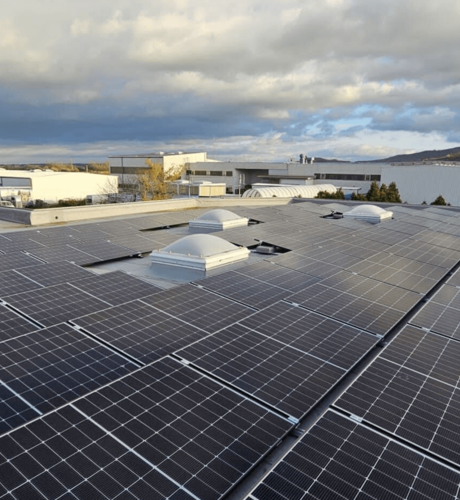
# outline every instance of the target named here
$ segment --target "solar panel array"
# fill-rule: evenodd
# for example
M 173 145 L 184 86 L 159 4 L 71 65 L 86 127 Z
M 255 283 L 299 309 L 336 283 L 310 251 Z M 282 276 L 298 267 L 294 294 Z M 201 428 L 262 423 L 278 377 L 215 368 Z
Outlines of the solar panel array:
M 145 215 L 103 222 L 10 232 L 0 235 L 0 498 L 89 498 L 203 500 L 222 499 L 264 459 L 305 416 L 315 419 L 320 405 L 330 408 L 279 463 L 264 463 L 265 469 L 275 469 L 249 494 L 248 499 L 316 498 L 451 498 L 458 496 L 460 464 L 457 421 L 460 344 L 457 339 L 459 274 L 448 275 L 460 262 L 460 218 L 457 212 L 395 207 L 395 219 L 375 226 L 360 221 L 321 219 L 332 208 L 305 201 L 291 205 L 259 208 L 233 207 L 233 211 L 260 224 L 213 233 L 239 245 L 275 245 L 286 253 L 268 254 L 211 274 L 203 280 L 164 289 L 121 271 L 100 274 L 80 267 L 132 256 L 165 246 L 187 233 L 187 222 L 206 210 Z M 406 325 L 384 351 L 380 347 L 383 337 Z M 362 368 L 369 356 L 378 356 L 366 369 Z M 350 386 L 354 369 L 362 373 Z

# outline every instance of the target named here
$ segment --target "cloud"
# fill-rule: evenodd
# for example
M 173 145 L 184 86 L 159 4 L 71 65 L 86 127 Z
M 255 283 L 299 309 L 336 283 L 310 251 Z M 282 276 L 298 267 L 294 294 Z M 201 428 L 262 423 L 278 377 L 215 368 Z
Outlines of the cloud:
M 18 1 L 3 5 L 0 23 L 0 74 L 1 138 L 19 143 L 84 144 L 118 141 L 121 146 L 149 138 L 173 143 L 180 138 L 208 141 L 214 136 L 225 137 L 252 137 L 249 154 L 256 154 L 253 148 L 276 136 L 285 148 L 289 140 L 328 141 L 328 146 L 318 143 L 318 151 L 330 151 L 334 156 L 354 154 L 340 142 L 348 139 L 357 159 L 379 149 L 375 143 L 358 144 L 360 139 L 368 141 L 379 132 L 400 133 L 414 148 L 420 133 L 446 142 L 457 141 L 460 112 L 460 62 L 454 51 L 460 40 L 457 22 L 460 5 L 449 0 L 432 3 L 403 0 L 372 2 L 365 0 L 309 0 L 300 4 L 294 0 L 242 0 L 221 4 L 207 0 L 139 0 L 112 2 L 107 0 L 51 3 Z M 367 119 L 358 125 L 351 120 L 358 116 Z M 281 156 L 281 145 L 268 148 Z

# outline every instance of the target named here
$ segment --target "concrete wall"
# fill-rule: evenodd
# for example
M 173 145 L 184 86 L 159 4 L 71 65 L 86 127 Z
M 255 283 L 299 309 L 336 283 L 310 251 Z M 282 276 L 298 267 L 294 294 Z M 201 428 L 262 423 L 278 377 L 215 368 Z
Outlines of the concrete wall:
M 456 166 L 438 165 L 388 166 L 383 167 L 382 176 L 382 180 L 387 186 L 392 182 L 396 182 L 402 201 L 407 203 L 420 204 L 424 201 L 429 204 L 435 200 L 440 195 L 444 196 L 445 201 L 453 206 L 460 206 L 460 167 Z
M 204 207 L 222 208 L 236 206 L 262 206 L 285 205 L 291 202 L 291 198 L 255 199 L 246 199 L 238 197 L 233 198 L 207 199 L 200 199 L 192 198 L 145 202 L 112 204 L 93 206 L 65 207 L 48 209 L 32 210 L 23 210 L 8 208 L 0 208 L 0 219 L 26 224 L 34 226 L 65 223 L 79 221 L 87 221 L 112 217 L 119 217 L 131 215 L 140 215 L 177 210 L 183 210 Z

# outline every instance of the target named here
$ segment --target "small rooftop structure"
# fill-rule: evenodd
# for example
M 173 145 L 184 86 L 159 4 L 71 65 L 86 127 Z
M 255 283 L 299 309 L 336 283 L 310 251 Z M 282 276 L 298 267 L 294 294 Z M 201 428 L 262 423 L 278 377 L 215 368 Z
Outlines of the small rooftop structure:
M 242 217 L 228 210 L 220 209 L 216 209 L 208 212 L 189 222 L 189 227 L 193 229 L 209 229 L 217 231 L 242 226 L 248 226 L 248 218 Z
M 230 264 L 247 259 L 250 253 L 249 249 L 242 247 L 238 247 L 227 241 L 216 236 L 207 234 L 195 234 L 186 236 L 175 242 L 160 250 L 154 251 L 150 254 L 151 260 L 151 268 L 156 275 L 160 277 L 165 277 L 173 279 L 189 279 L 191 273 L 197 274 L 193 279 L 200 277 L 204 277 L 203 274 L 212 269 Z
M 372 223 L 377 223 L 386 220 L 391 219 L 393 215 L 393 212 L 385 210 L 377 206 L 373 205 L 360 205 L 343 214 L 343 218 L 352 218 Z

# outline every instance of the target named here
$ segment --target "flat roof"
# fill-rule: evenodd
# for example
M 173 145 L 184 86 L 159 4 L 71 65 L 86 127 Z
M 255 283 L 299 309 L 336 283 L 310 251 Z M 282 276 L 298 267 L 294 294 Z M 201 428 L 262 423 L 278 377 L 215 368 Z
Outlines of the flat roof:
M 460 301 L 460 209 L 429 206 L 383 205 L 393 212 L 393 219 L 379 224 L 343 219 L 324 219 L 331 211 L 366 204 L 361 202 L 298 199 L 287 205 L 230 207 L 233 212 L 250 220 L 250 225 L 212 233 L 236 245 L 263 249 L 250 255 L 259 258 L 195 282 L 162 284 L 131 272 L 151 250 L 166 247 L 186 235 L 189 221 L 212 209 L 159 212 L 129 217 L 0 232 L 0 365 L 3 371 L 0 404 L 0 487 L 15 498 L 63 496 L 68 492 L 79 498 L 94 496 L 114 498 L 124 492 L 142 500 L 178 497 L 220 500 L 283 498 L 294 492 L 300 499 L 311 485 L 310 496 L 355 498 L 360 491 L 405 498 L 411 493 L 435 491 L 441 499 L 456 491 L 460 482 L 460 424 L 456 418 L 459 397 L 460 317 L 456 304 Z M 117 270 L 109 273 L 105 267 L 117 263 Z
M 160 158 L 168 156 L 173 156 L 193 154 L 203 154 L 206 152 L 196 152 L 198 151 L 190 152 L 185 152 L 180 151 L 176 152 L 162 152 L 144 153 L 134 154 L 116 155 L 107 156 L 110 158 Z

